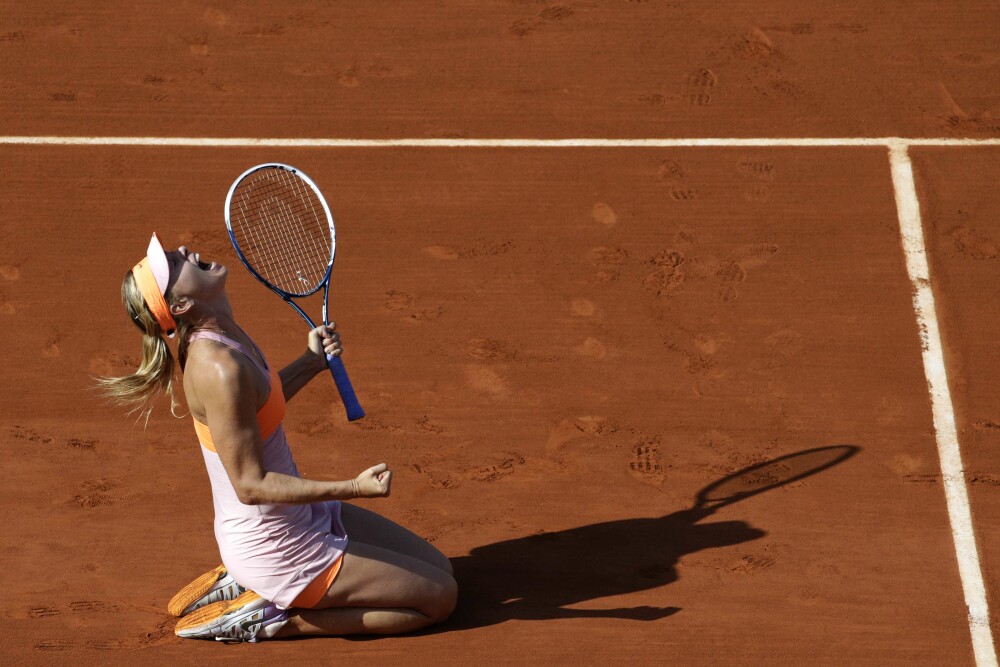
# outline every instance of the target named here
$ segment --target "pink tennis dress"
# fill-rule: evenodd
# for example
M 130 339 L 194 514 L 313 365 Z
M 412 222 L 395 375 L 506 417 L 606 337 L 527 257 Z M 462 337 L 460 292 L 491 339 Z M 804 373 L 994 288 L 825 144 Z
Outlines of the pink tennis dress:
M 338 500 L 311 504 L 247 505 L 240 502 L 213 443 L 207 427 L 196 420 L 195 424 L 211 484 L 215 513 L 214 529 L 223 563 L 238 583 L 283 608 L 291 607 L 294 600 L 313 580 L 329 571 L 343 555 L 349 541 L 340 516 L 341 505 Z M 210 339 L 235 349 L 245 355 L 267 379 L 272 390 L 268 402 L 257 414 L 261 429 L 264 468 L 268 471 L 301 477 L 294 461 L 281 422 L 284 412 L 283 392 L 277 372 L 262 364 L 236 341 L 213 332 L 199 331 L 191 335 L 190 342 L 202 338 Z

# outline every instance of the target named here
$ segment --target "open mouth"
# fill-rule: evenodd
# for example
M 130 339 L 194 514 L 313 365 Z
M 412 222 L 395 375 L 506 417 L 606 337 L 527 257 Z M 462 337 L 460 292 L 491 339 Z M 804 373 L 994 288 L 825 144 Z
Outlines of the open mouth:
M 217 264 L 214 262 L 206 262 L 201 259 L 200 254 L 196 254 L 191 257 L 196 265 L 202 270 L 207 271 L 217 267 Z

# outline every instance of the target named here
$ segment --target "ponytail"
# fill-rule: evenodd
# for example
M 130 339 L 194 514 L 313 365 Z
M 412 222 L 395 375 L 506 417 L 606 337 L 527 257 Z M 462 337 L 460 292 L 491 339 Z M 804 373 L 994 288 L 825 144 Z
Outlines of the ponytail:
M 171 413 L 176 417 L 180 417 L 174 409 L 179 405 L 174 391 L 175 361 L 160 326 L 146 304 L 130 270 L 123 280 L 121 292 L 122 300 L 131 319 L 142 332 L 142 359 L 135 373 L 120 377 L 96 377 L 97 385 L 112 402 L 127 409 L 128 414 L 139 413 L 140 418 L 144 417 L 147 424 L 153 408 L 153 403 L 160 393 L 165 393 L 171 398 Z M 190 324 L 186 321 L 178 322 L 178 334 L 180 341 L 180 355 L 183 363 L 187 348 L 186 339 Z

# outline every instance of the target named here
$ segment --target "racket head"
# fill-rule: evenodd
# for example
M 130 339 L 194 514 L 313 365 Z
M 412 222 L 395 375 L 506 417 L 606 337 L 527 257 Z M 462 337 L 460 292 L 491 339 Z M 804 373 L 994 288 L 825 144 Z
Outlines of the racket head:
M 695 507 L 699 509 L 714 510 L 764 492 L 816 474 L 839 464 L 854 456 L 861 449 L 854 445 L 832 445 L 792 453 L 741 469 L 714 482 L 705 487 L 698 493 Z
M 299 169 L 286 164 L 273 162 L 256 165 L 247 170 L 236 179 L 230 188 L 225 201 L 225 222 L 231 241 L 241 261 L 256 278 L 283 297 L 305 297 L 328 285 L 336 250 L 336 239 L 333 217 L 326 201 L 315 182 Z

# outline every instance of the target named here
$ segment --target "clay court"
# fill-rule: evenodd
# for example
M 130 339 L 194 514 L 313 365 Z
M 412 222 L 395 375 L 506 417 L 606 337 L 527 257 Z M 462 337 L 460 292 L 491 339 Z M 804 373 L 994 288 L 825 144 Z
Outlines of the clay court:
M 3 665 L 172 665 L 234 659 L 310 665 L 368 664 L 997 665 L 993 641 L 1000 584 L 1000 354 L 995 293 L 1000 273 L 1000 6 L 988 1 L 842 3 L 522 2 L 287 3 L 3 3 L 0 22 L 0 154 L 8 168 L 0 232 L 0 340 L 6 376 L 0 392 Z M 155 229 L 168 248 L 183 244 L 232 267 L 228 286 L 237 315 L 277 365 L 302 353 L 303 322 L 240 267 L 223 224 L 223 200 L 233 179 L 252 164 L 287 162 L 308 172 L 327 196 L 338 227 L 331 305 L 366 419 L 348 424 L 330 378 L 318 377 L 289 406 L 285 427 L 304 476 L 343 480 L 382 460 L 395 470 L 392 497 L 360 503 L 418 532 L 452 558 L 461 590 L 458 610 L 445 625 L 414 635 L 373 640 L 326 638 L 232 646 L 176 638 L 165 605 L 177 589 L 218 562 L 209 483 L 189 418 L 174 419 L 164 399 L 146 427 L 99 399 L 92 377 L 133 372 L 140 341 L 118 298 L 120 283 Z M 776 475 L 766 490 L 714 509 L 702 507 L 700 491 L 754 465 Z

